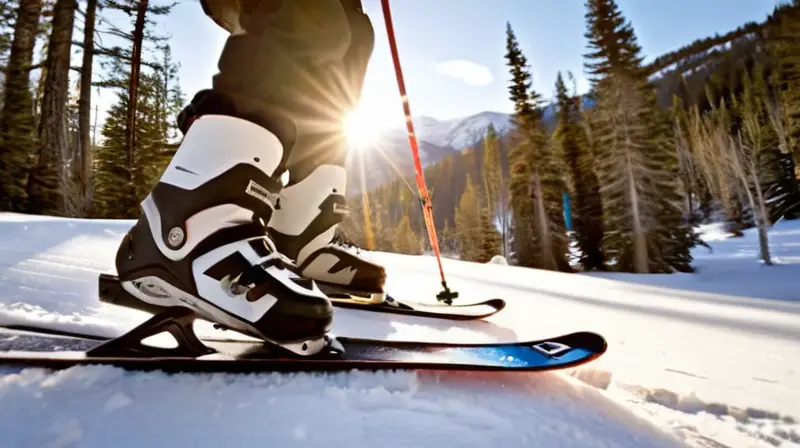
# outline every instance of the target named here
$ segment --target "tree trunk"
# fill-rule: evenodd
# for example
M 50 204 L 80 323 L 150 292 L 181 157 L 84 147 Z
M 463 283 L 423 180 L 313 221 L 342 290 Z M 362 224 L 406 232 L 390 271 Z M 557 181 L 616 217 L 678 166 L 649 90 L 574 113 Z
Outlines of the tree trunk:
M 29 159 L 35 151 L 35 133 L 32 98 L 29 86 L 30 80 L 30 71 L 42 4 L 42 0 L 20 0 L 14 34 L 5 75 L 3 110 L 0 114 L 0 210 L 24 211 L 26 196 L 25 188 Z
M 768 239 L 768 227 L 769 219 L 763 194 L 756 171 L 755 166 L 751 166 L 751 174 L 756 192 L 756 197 L 758 208 L 758 224 L 759 244 L 761 256 L 764 263 L 769 266 L 773 265 L 771 258 Z
M 58 0 L 54 7 L 52 27 L 48 48 L 47 69 L 39 130 L 40 148 L 37 166 L 31 174 L 28 186 L 32 212 L 38 213 L 59 214 L 65 212 L 65 188 L 62 171 L 68 156 L 68 141 L 65 127 L 67 108 L 71 49 L 75 10 L 77 9 L 77 0 Z
M 729 162 L 734 173 L 738 178 L 745 193 L 750 206 L 754 213 L 758 232 L 761 258 L 764 263 L 769 266 L 773 265 L 769 249 L 767 228 L 769 218 L 767 217 L 766 206 L 760 186 L 756 168 L 752 160 L 748 160 L 742 141 L 741 136 L 738 136 L 738 142 L 731 142 L 730 146 L 733 152 L 729 157 Z M 757 198 L 755 198 L 750 190 L 748 183 L 748 177 L 751 177 L 757 194 Z
M 734 156 L 736 165 L 740 174 L 743 187 L 745 189 L 751 208 L 756 216 L 756 222 L 758 231 L 760 255 L 763 262 L 768 266 L 773 265 L 769 249 L 768 234 L 769 219 L 765 201 L 758 176 L 758 171 L 752 157 L 747 157 L 742 141 L 741 136 L 739 136 L 738 154 Z M 748 171 L 753 183 L 756 194 L 755 199 L 749 188 L 746 171 Z
M 145 19 L 148 6 L 148 0 L 139 0 L 136 21 L 134 27 L 131 68 L 128 88 L 129 100 L 126 121 L 125 133 L 128 170 L 128 178 L 129 182 L 134 182 L 133 178 L 135 155 L 135 130 L 136 122 L 137 100 L 141 63 L 142 46 L 144 37 Z
M 539 238 L 540 242 L 539 246 L 541 253 L 543 266 L 547 269 L 558 270 L 558 265 L 555 259 L 553 249 L 550 233 L 550 227 L 545 205 L 544 200 L 544 194 L 538 168 L 534 166 L 532 176 L 532 183 L 534 191 L 534 197 L 535 213 L 537 217 Z
M 93 150 L 91 138 L 91 84 L 93 72 L 94 36 L 97 0 L 87 0 L 84 29 L 83 50 L 80 84 L 80 94 L 78 102 L 79 108 L 79 141 L 81 166 L 78 172 L 78 184 L 82 206 L 81 211 L 84 216 L 90 216 L 93 197 L 92 164 L 93 158 Z
M 508 239 L 507 235 L 508 223 L 508 219 L 506 207 L 507 205 L 507 196 L 504 175 L 501 169 L 499 179 L 500 183 L 499 194 L 499 210 L 502 234 L 502 253 L 505 258 L 509 258 L 508 249 Z
M 636 273 L 649 273 L 649 268 L 647 242 L 640 209 L 640 202 L 631 160 L 629 155 L 627 159 L 627 164 L 628 192 L 631 206 L 632 228 L 634 235 L 634 253 L 633 266 Z M 630 142 L 628 141 L 626 146 L 630 148 Z

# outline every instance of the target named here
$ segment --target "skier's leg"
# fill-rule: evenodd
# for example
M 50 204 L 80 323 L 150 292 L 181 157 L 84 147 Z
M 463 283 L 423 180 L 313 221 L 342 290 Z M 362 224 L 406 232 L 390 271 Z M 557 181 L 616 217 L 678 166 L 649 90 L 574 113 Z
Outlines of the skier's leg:
M 315 96 L 325 99 L 308 115 L 314 119 L 300 128 L 297 142 L 286 163 L 290 174 L 289 183 L 281 193 L 281 208 L 274 213 L 269 224 L 272 236 L 279 250 L 297 262 L 301 275 L 315 280 L 367 291 L 382 291 L 385 273 L 382 267 L 361 258 L 338 245 L 332 244 L 337 227 L 346 216 L 346 198 L 347 172 L 345 168 L 348 146 L 342 125 L 345 114 L 358 106 L 368 63 L 373 50 L 374 32 L 368 17 L 361 11 L 361 0 L 341 0 L 351 35 L 349 46 L 336 69 L 324 73 L 326 89 Z
M 339 134 L 341 117 L 353 93 L 348 82 L 354 46 L 351 42 L 351 14 L 340 0 L 289 1 L 257 0 L 246 2 L 223 2 L 224 18 L 237 18 L 219 61 L 219 70 L 211 90 L 200 92 L 182 113 L 179 121 L 186 137 L 157 185 L 142 203 L 143 215 L 122 242 L 116 260 L 118 274 L 125 288 L 141 300 L 161 306 L 184 306 L 195 309 L 207 319 L 244 332 L 280 342 L 320 339 L 330 326 L 332 315 L 331 303 L 312 282 L 292 274 L 268 235 L 265 224 L 270 222 L 275 208 L 294 210 L 298 221 L 311 210 L 319 211 L 322 202 L 290 194 L 278 205 L 281 175 L 291 151 L 297 148 L 319 155 L 318 164 L 340 160 L 343 139 L 328 144 L 328 138 Z M 344 199 L 336 190 L 332 202 Z M 344 175 L 340 168 L 331 178 Z M 238 8 L 233 16 L 227 8 Z M 370 24 L 362 14 L 362 24 Z M 205 0 L 207 6 L 218 0 Z
M 362 12 L 360 0 L 330 0 L 296 1 L 267 0 L 247 2 L 231 2 L 224 0 L 204 0 L 204 8 L 218 23 L 233 34 L 226 45 L 219 63 L 220 73 L 215 77 L 213 90 L 200 92 L 181 116 L 182 129 L 186 129 L 192 118 L 207 113 L 224 113 L 246 118 L 262 125 L 277 135 L 287 149 L 279 171 L 290 170 L 290 182 L 281 193 L 281 204 L 269 224 L 273 240 L 280 251 L 296 261 L 303 275 L 309 278 L 373 291 L 382 289 L 385 276 L 384 269 L 331 244 L 336 228 L 344 217 L 347 173 L 344 167 L 348 148 L 342 125 L 345 113 L 357 106 L 374 41 L 374 32 L 368 17 Z

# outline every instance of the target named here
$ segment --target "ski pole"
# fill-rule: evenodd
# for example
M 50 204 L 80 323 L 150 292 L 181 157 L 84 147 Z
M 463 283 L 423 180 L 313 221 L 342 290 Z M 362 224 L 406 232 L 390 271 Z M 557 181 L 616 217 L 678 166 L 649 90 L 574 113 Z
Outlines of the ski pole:
M 390 9 L 389 0 L 382 0 L 382 7 L 395 71 L 404 111 L 409 141 L 414 162 L 416 180 L 423 205 L 423 211 L 429 240 L 436 257 L 442 284 L 444 289 L 436 296 L 439 301 L 449 304 L 458 297 L 458 293 L 452 291 L 448 288 L 443 268 L 433 216 L 431 200 L 425 181 L 419 153 L 418 145 L 414 129 L 407 95 L 395 38 Z

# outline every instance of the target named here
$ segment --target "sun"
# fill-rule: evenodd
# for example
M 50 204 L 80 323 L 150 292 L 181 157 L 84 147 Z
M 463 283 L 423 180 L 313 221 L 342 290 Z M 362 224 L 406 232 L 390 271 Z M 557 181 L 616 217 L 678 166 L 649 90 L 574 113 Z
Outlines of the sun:
M 361 108 L 359 108 L 347 113 L 343 121 L 344 130 L 349 144 L 352 149 L 359 151 L 365 150 L 370 148 L 376 144 L 379 131 L 381 128 L 381 121 L 376 114 L 371 114 Z

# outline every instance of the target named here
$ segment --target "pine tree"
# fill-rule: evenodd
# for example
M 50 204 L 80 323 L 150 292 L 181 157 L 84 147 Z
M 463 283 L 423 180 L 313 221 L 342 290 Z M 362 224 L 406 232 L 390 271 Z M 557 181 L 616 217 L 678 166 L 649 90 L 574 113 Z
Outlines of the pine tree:
M 97 83 L 97 86 L 115 88 L 124 91 L 127 107 L 122 141 L 126 149 L 127 183 L 134 182 L 135 161 L 143 158 L 135 152 L 139 146 L 136 141 L 139 134 L 138 114 L 139 90 L 142 83 L 143 67 L 160 67 L 158 62 L 150 61 L 145 58 L 144 47 L 145 43 L 153 42 L 160 45 L 169 39 L 148 31 L 155 17 L 168 14 L 175 5 L 152 5 L 149 0 L 104 0 L 104 8 L 109 11 L 118 11 L 131 18 L 131 31 L 125 31 L 110 23 L 109 29 L 101 32 L 123 39 L 129 46 L 125 48 L 117 46 L 108 49 L 96 44 L 95 54 L 103 57 L 100 66 L 107 69 L 108 77 Z
M 464 173 L 471 176 L 473 177 L 471 178 L 480 180 L 480 177 L 478 175 L 478 161 L 476 148 L 472 147 L 462 149 L 461 155 L 462 167 Z M 478 185 L 479 189 L 481 186 L 479 183 Z
M 459 246 L 459 255 L 462 260 L 475 261 L 480 258 L 481 234 L 480 216 L 481 210 L 478 194 L 476 190 L 469 174 L 467 174 L 467 185 L 459 201 L 459 204 L 456 210 L 456 233 Z
M 596 108 L 597 170 L 603 201 L 604 230 L 603 251 L 613 262 L 616 270 L 642 273 L 684 271 L 692 271 L 690 249 L 696 240 L 690 228 L 682 219 L 676 155 L 669 139 L 669 119 L 657 108 L 655 94 L 642 67 L 641 49 L 637 42 L 632 26 L 627 23 L 613 0 L 587 0 L 587 36 L 590 50 L 585 64 L 590 73 L 597 100 Z
M 409 218 L 407 215 L 402 217 L 401 221 L 394 230 L 392 246 L 393 252 L 401 254 L 418 255 L 422 253 L 422 243 L 420 238 L 411 227 Z
M 768 37 L 768 48 L 777 65 L 776 78 L 780 100 L 781 111 L 780 115 L 788 136 L 785 143 L 787 150 L 793 154 L 795 161 L 800 160 L 800 0 L 793 0 L 791 4 L 782 6 L 776 10 L 775 21 L 770 27 Z M 778 15 L 779 10 L 782 14 Z
M 507 50 L 506 57 L 512 78 L 509 88 L 510 98 L 515 104 L 514 120 L 518 127 L 517 138 L 518 143 L 509 155 L 511 167 L 510 191 L 514 231 L 515 256 L 519 265 L 555 270 L 571 271 L 566 256 L 568 247 L 566 231 L 564 226 L 562 194 L 565 190 L 560 168 L 542 123 L 542 97 L 531 88 L 530 74 L 526 71 L 527 60 L 520 49 L 511 25 L 507 23 Z
M 479 218 L 480 219 L 479 240 L 475 261 L 485 263 L 489 261 L 495 256 L 500 254 L 501 244 L 501 235 L 497 230 L 491 218 L 491 211 L 486 207 L 481 207 Z
M 507 23 L 506 57 L 511 77 L 511 82 L 508 88 L 510 97 L 514 105 L 515 112 L 512 119 L 514 125 L 513 136 L 514 145 L 509 154 L 509 199 L 512 218 L 512 241 L 513 257 L 519 266 L 533 267 L 537 265 L 533 224 L 534 219 L 533 205 L 530 199 L 531 191 L 530 179 L 531 175 L 529 154 L 525 145 L 525 135 L 526 121 L 531 120 L 534 114 L 533 108 L 529 102 L 528 93 L 531 87 L 531 76 L 526 70 L 527 60 L 521 51 L 510 23 Z
M 372 222 L 372 211 L 370 205 L 370 199 L 367 191 L 361 192 L 361 207 L 356 207 L 353 214 L 352 212 L 347 220 L 352 228 L 354 234 L 358 235 L 356 240 L 360 246 L 368 250 L 375 250 L 375 235 Z
M 800 175 L 796 163 L 800 158 L 800 1 L 795 1 L 793 5 L 785 5 L 777 8 L 775 16 L 777 23 L 773 23 L 769 29 L 767 43 L 774 67 L 766 80 L 761 66 L 754 70 L 757 85 L 763 83 L 767 86 L 760 95 L 770 129 L 777 140 L 776 149 L 759 153 L 760 177 L 764 180 L 766 193 L 769 197 L 770 213 L 774 218 L 797 219 L 800 215 L 800 186 L 796 180 Z
M 78 101 L 79 150 L 80 154 L 78 168 L 75 172 L 79 198 L 78 209 L 81 216 L 90 216 L 93 194 L 92 166 L 93 162 L 91 131 L 91 108 L 92 78 L 94 71 L 94 55 L 95 51 L 94 38 L 98 0 L 87 0 L 83 28 L 82 61 L 80 69 L 80 95 Z
M 435 178 L 435 184 L 432 184 L 436 192 L 432 197 L 434 208 L 437 212 L 435 217 L 437 221 L 437 229 L 442 229 L 449 222 L 451 226 L 455 218 L 455 211 L 459 197 L 460 192 L 456 186 L 454 169 L 455 162 L 455 158 L 452 154 L 445 157 L 430 168 L 436 172 Z M 452 251 L 455 246 L 451 246 Z
M 439 240 L 441 248 L 442 254 L 455 254 L 458 250 L 458 243 L 456 233 L 454 228 L 450 225 L 450 221 L 446 220 L 444 225 L 441 231 L 439 232 L 441 236 Z
M 505 181 L 501 168 L 501 160 L 500 145 L 498 136 L 494 127 L 491 123 L 488 128 L 484 142 L 483 165 L 484 188 L 486 199 L 486 203 L 489 208 L 489 218 L 493 223 L 496 219 L 501 227 L 501 253 L 506 257 L 506 243 L 507 213 L 506 209 L 507 197 Z
M 16 16 L 14 35 L 9 54 L 5 77 L 3 109 L 0 113 L 0 210 L 21 212 L 25 210 L 27 199 L 26 186 L 31 157 L 36 153 L 37 146 L 32 92 L 30 88 L 30 71 L 42 4 L 42 0 L 20 0 Z
M 581 255 L 579 260 L 584 270 L 604 270 L 605 262 L 601 248 L 603 235 L 602 204 L 597 176 L 594 171 L 591 151 L 582 135 L 583 130 L 580 124 L 579 105 L 580 97 L 570 96 L 560 72 L 556 82 L 556 95 L 558 106 L 558 124 L 553 137 L 555 142 L 560 148 L 560 152 L 570 173 L 573 218 L 575 238 Z
M 101 133 L 105 143 L 96 149 L 96 169 L 94 176 L 96 183 L 94 210 L 97 217 L 131 219 L 139 216 L 139 204 L 152 189 L 174 153 L 168 146 L 166 130 L 168 126 L 166 119 L 175 114 L 158 110 L 159 92 L 163 79 L 156 74 L 144 73 L 141 77 L 137 115 L 135 159 L 132 166 L 128 165 L 128 152 L 125 145 L 124 132 L 127 121 L 128 99 L 124 91 L 117 92 L 118 101 L 110 109 Z
M 5 73 L 10 49 L 13 38 L 13 24 L 16 11 L 17 5 L 14 1 L 7 1 L 0 4 L 0 81 L 2 81 L 2 74 Z M 2 110 L 2 90 L 0 90 L 0 110 Z M 0 82 L 0 89 L 2 89 L 2 82 Z
M 66 128 L 71 48 L 75 12 L 78 6 L 77 0 L 57 0 L 53 12 L 52 28 L 48 45 L 47 64 L 39 127 L 39 145 L 38 156 L 28 180 L 28 211 L 32 213 L 60 215 L 68 214 L 66 192 L 70 176 L 68 169 L 68 133 Z

